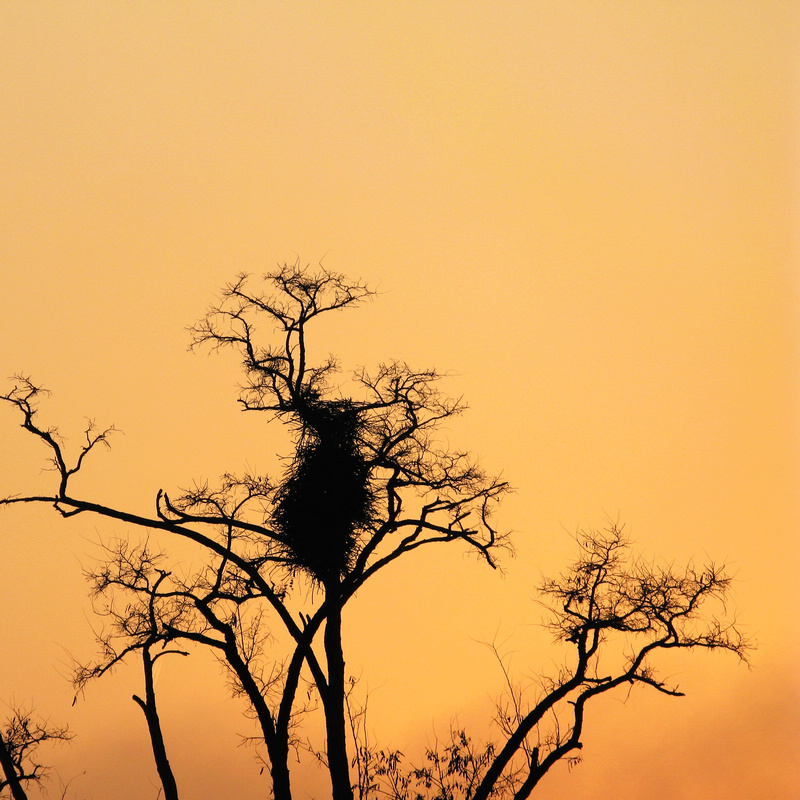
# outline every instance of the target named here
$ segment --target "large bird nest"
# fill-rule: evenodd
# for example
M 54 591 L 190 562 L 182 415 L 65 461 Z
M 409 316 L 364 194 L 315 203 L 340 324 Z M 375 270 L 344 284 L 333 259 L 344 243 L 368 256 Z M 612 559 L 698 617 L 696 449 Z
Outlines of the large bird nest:
M 292 566 L 324 584 L 339 580 L 351 567 L 359 550 L 359 533 L 371 523 L 374 500 L 368 467 L 361 452 L 360 442 L 363 423 L 358 410 L 351 402 L 314 400 L 295 410 L 298 422 L 298 441 L 294 458 L 277 493 L 273 519 L 285 543 L 285 555 Z

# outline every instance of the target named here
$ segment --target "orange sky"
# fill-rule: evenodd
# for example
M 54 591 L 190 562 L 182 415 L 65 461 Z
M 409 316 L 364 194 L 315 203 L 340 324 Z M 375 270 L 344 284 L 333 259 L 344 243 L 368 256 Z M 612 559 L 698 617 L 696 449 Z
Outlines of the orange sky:
M 774 0 L 667 2 L 241 2 L 58 2 L 0 6 L 0 242 L 3 277 L 0 363 L 5 375 L 24 370 L 54 391 L 47 418 L 77 437 L 86 415 L 125 431 L 82 477 L 84 495 L 149 512 L 155 491 L 243 467 L 275 471 L 282 438 L 236 408 L 234 360 L 187 354 L 185 326 L 199 319 L 217 287 L 241 270 L 259 271 L 298 257 L 368 280 L 382 292 L 373 303 L 323 324 L 316 339 L 320 354 L 337 352 L 346 368 L 394 357 L 454 373 L 447 386 L 472 406 L 448 434 L 517 486 L 498 521 L 516 532 L 517 555 L 501 578 L 454 552 L 402 565 L 360 595 L 348 617 L 349 666 L 370 687 L 374 729 L 385 743 L 412 751 L 454 717 L 481 720 L 502 680 L 483 642 L 498 637 L 520 676 L 552 668 L 556 656 L 539 630 L 533 585 L 571 560 L 570 530 L 620 515 L 646 555 L 726 560 L 737 574 L 736 612 L 759 646 L 751 672 L 722 657 L 697 655 L 668 664 L 688 697 L 612 699 L 589 719 L 583 765 L 548 777 L 537 797 L 695 800 L 704 797 L 789 799 L 798 783 L 798 474 L 798 139 L 800 14 L 795 3 Z M 91 613 L 81 572 L 99 537 L 123 532 L 99 520 L 60 521 L 44 509 L 8 509 L 2 513 L 0 697 L 34 704 L 79 736 L 51 757 L 65 781 L 74 776 L 75 797 L 137 799 L 157 793 L 140 713 L 129 698 L 139 675 L 122 671 L 72 709 L 67 655 L 92 656 Z M 240 725 L 211 664 L 164 669 L 165 726 L 185 798 L 201 800 L 233 782 L 237 799 L 262 796 L 251 753 L 235 748 Z M 4 495 L 42 485 L 41 455 L 5 410 L 0 421 L 0 486 Z M 217 737 L 196 736 L 210 720 Z

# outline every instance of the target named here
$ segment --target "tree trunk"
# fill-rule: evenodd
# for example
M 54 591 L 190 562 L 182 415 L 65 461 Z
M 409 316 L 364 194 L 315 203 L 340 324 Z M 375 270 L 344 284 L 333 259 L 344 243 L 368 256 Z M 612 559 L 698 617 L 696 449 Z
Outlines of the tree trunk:
M 274 800 L 291 800 L 291 791 L 290 778 L 288 766 L 288 747 L 285 748 L 282 741 L 280 744 L 276 743 L 268 747 L 268 751 L 270 759 L 270 773 L 272 780 L 272 790 Z
M 353 800 L 353 793 L 350 779 L 346 737 L 345 691 L 344 660 L 341 639 L 341 608 L 338 601 L 338 587 L 327 587 L 327 598 L 332 606 L 325 623 L 324 642 L 328 675 L 328 685 L 324 700 L 327 741 L 327 757 L 332 786 L 333 800 Z
M 226 642 L 224 650 L 227 661 L 237 676 L 243 689 L 249 700 L 258 719 L 269 758 L 270 773 L 272 780 L 272 792 L 274 800 L 291 800 L 291 787 L 288 763 L 289 749 L 288 731 L 277 731 L 272 715 L 264 698 L 246 663 L 240 656 L 233 632 L 229 629 L 226 634 Z
M 17 773 L 10 750 L 2 736 L 0 736 L 0 764 L 6 777 L 7 786 L 10 787 L 11 793 L 14 800 L 27 800 L 27 795 L 22 786 Z
M 153 676 L 153 660 L 150 655 L 149 650 L 146 646 L 142 651 L 143 655 L 145 682 L 145 698 L 144 700 L 133 694 L 133 699 L 141 708 L 146 718 L 157 769 L 164 791 L 164 800 L 179 800 L 177 786 L 167 755 L 161 727 L 156 705 Z

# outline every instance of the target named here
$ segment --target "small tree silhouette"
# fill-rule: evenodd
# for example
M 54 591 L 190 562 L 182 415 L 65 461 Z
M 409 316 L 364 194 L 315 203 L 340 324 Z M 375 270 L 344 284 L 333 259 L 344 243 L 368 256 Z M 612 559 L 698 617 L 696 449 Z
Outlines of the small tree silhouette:
M 54 727 L 41 720 L 35 719 L 32 712 L 18 708 L 13 710 L 0 732 L 0 765 L 2 772 L 0 779 L 0 794 L 7 790 L 14 800 L 27 800 L 26 786 L 30 784 L 40 784 L 47 777 L 47 769 L 38 759 L 36 752 L 41 744 L 48 741 L 69 741 L 72 737 L 67 727 Z
M 427 748 L 422 765 L 409 764 L 401 752 L 364 745 L 358 749 L 360 798 L 403 800 L 484 800 L 491 797 L 525 800 L 548 771 L 562 759 L 573 764 L 579 762 L 586 706 L 596 697 L 618 689 L 645 686 L 671 696 L 682 696 L 679 690 L 658 676 L 653 661 L 661 651 L 675 649 L 727 650 L 746 660 L 749 644 L 735 625 L 720 618 L 731 579 L 713 563 L 698 569 L 690 565 L 682 569 L 648 564 L 630 554 L 631 545 L 621 526 L 614 523 L 605 530 L 578 533 L 579 558 L 558 578 L 545 580 L 539 590 L 548 613 L 548 626 L 557 640 L 572 646 L 572 658 L 553 676 L 540 678 L 536 699 L 530 705 L 503 665 L 508 690 L 498 703 L 494 721 L 500 733 L 499 740 L 480 743 L 458 728 L 451 731 L 450 741 Z M 367 742 L 364 729 L 359 731 L 362 742 Z

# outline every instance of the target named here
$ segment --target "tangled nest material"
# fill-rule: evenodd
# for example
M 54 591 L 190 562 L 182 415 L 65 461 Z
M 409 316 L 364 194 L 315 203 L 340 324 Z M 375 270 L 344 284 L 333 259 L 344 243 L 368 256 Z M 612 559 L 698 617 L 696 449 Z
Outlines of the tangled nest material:
M 286 556 L 294 566 L 324 584 L 337 580 L 351 567 L 358 553 L 359 531 L 371 522 L 374 502 L 370 481 L 370 471 L 359 446 L 363 424 L 358 408 L 350 401 L 315 400 L 297 409 L 299 437 L 294 459 L 277 494 L 273 518 L 286 544 Z

